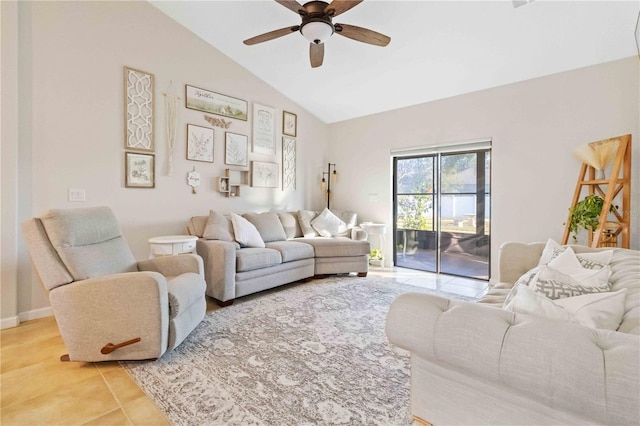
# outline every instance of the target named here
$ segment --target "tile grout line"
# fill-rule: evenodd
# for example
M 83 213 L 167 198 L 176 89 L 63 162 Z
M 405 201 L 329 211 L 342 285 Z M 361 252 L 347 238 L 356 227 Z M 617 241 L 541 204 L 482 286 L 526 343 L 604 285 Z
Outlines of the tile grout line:
M 101 377 L 112 395 L 116 401 L 117 405 L 124 415 L 128 421 L 130 425 L 134 425 L 133 421 L 129 416 L 120 400 L 108 380 L 103 373 L 102 369 L 98 368 L 98 367 L 94 361 L 93 365 L 98 371 Z M 122 369 L 122 367 L 118 362 L 118 368 Z M 105 415 L 115 410 L 112 410 L 104 414 Z M 101 416 L 95 417 L 97 418 L 102 417 Z

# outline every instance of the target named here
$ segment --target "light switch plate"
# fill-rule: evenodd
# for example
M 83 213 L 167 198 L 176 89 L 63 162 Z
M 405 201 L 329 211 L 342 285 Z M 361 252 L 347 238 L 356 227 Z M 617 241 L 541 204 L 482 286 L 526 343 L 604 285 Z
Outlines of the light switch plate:
M 82 202 L 86 201 L 86 190 L 83 188 L 69 188 L 68 191 L 68 201 L 73 202 Z

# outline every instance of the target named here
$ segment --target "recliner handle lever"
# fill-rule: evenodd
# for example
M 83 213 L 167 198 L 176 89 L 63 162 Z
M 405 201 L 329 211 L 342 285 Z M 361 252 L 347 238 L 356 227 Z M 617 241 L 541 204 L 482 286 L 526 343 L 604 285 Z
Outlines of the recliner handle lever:
M 138 337 L 133 339 L 122 342 L 118 344 L 108 343 L 101 349 L 101 353 L 106 355 L 120 348 L 137 343 L 141 341 L 141 337 Z

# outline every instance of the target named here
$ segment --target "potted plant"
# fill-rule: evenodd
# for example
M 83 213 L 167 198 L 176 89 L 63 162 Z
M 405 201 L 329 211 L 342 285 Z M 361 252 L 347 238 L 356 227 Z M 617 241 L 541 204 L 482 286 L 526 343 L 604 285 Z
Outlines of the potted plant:
M 587 196 L 582 200 L 577 203 L 574 207 L 570 209 L 569 229 L 572 234 L 574 242 L 577 242 L 577 234 L 581 228 L 594 232 L 598 226 L 600 214 L 601 214 L 604 202 L 604 199 L 597 195 L 593 194 Z M 616 211 L 617 206 L 611 205 L 610 212 Z

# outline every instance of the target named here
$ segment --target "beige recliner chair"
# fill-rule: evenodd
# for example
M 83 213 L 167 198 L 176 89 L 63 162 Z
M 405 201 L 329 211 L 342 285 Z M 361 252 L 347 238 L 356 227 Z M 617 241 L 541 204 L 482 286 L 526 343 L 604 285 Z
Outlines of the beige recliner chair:
M 64 210 L 51 210 L 36 218 L 29 219 L 22 224 L 22 231 L 35 268 L 43 284 L 49 291 L 50 303 L 69 354 L 60 358 L 65 361 L 101 361 L 155 359 L 178 346 L 203 319 L 206 311 L 205 288 L 202 259 L 195 255 L 186 255 L 163 257 L 137 262 L 121 234 L 116 218 L 108 206 Z

